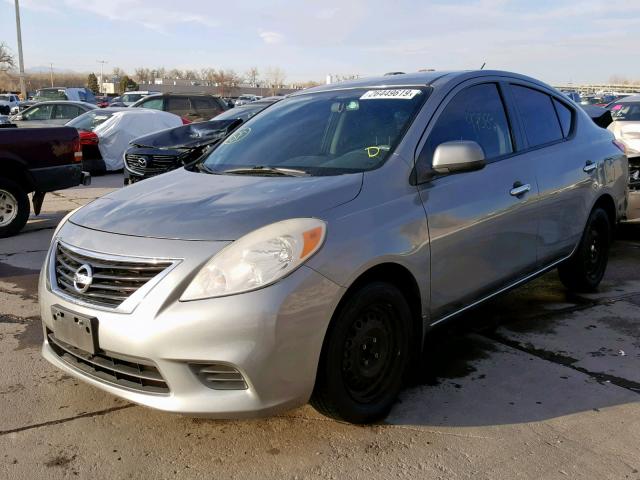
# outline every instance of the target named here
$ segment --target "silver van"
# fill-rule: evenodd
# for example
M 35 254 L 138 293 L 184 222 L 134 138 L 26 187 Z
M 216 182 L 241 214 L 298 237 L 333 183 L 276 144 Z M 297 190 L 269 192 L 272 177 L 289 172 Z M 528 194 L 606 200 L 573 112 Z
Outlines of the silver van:
M 556 267 L 567 289 L 586 292 L 596 289 L 605 271 L 612 230 L 626 211 L 628 163 L 611 133 L 596 126 L 578 106 L 544 83 L 519 75 L 494 70 L 456 73 L 434 72 L 390 76 L 322 86 L 291 95 L 243 124 L 196 163 L 109 194 L 66 216 L 55 232 L 40 279 L 39 293 L 45 338 L 41 353 L 53 364 L 88 383 L 133 402 L 168 411 L 216 417 L 238 417 L 270 414 L 310 402 L 323 414 L 358 424 L 382 419 L 391 408 L 409 370 L 416 365 L 429 329 L 488 299 Z

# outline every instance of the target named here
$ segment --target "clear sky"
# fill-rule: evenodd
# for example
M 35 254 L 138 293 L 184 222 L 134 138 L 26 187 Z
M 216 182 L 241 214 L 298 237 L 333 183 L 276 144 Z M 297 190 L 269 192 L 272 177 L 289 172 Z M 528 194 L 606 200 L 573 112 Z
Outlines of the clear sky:
M 232 68 L 241 73 L 256 65 L 260 71 L 269 66 L 279 66 L 286 72 L 287 81 L 324 80 L 327 73 L 375 75 L 391 71 L 415 71 L 423 67 L 441 70 L 479 68 L 486 60 L 487 68 L 509 70 L 531 75 L 551 83 L 607 81 L 613 74 L 640 80 L 640 0 L 327 0 L 323 1 L 253 0 L 229 1 L 199 0 L 21 0 L 21 14 L 26 68 L 54 64 L 55 68 L 99 72 L 98 60 L 107 60 L 105 74 L 115 65 L 131 72 L 137 67 L 194 68 Z M 0 39 L 17 53 L 13 0 L 0 0 Z

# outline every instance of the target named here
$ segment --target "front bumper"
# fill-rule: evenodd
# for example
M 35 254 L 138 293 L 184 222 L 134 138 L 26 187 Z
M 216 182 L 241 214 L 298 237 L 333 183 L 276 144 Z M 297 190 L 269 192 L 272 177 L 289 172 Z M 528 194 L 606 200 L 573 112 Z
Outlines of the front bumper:
M 83 372 L 59 356 L 45 338 L 42 350 L 43 357 L 66 372 L 110 393 L 139 404 L 167 411 L 220 418 L 235 418 L 270 414 L 306 403 L 312 392 L 322 344 L 329 321 L 343 291 L 340 287 L 314 271 L 304 266 L 272 286 L 249 293 L 207 300 L 179 302 L 179 296 L 198 269 L 224 242 L 199 242 L 147 239 L 114 235 L 87 230 L 67 223 L 59 233 L 67 243 L 100 252 L 99 245 L 110 246 L 109 254 L 148 255 L 152 250 L 162 257 L 168 252 L 184 252 L 189 254 L 152 289 L 130 314 L 92 308 L 65 299 L 47 289 L 45 268 L 41 275 L 39 289 L 41 312 L 45 331 L 54 329 L 51 308 L 55 305 L 98 319 L 98 343 L 101 350 L 109 355 L 138 359 L 155 365 L 170 389 L 168 394 L 151 394 L 124 388 Z M 216 390 L 205 385 L 189 366 L 193 364 L 223 363 L 231 365 L 241 372 L 248 387 L 244 390 Z

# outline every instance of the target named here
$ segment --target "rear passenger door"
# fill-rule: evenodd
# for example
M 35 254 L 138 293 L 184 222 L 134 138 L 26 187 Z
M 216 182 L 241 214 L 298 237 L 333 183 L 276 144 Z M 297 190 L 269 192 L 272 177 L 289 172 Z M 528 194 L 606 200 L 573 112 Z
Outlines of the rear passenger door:
M 166 99 L 167 103 L 165 110 L 175 114 L 182 118 L 186 118 L 192 121 L 189 115 L 190 111 L 190 105 L 189 98 L 185 96 L 170 96 Z
M 570 254 L 582 234 L 592 195 L 592 175 L 584 170 L 590 160 L 578 150 L 572 148 L 576 114 L 573 107 L 556 96 L 534 85 L 512 81 L 509 85 L 510 94 L 509 98 L 518 114 L 525 142 L 522 156 L 525 161 L 535 166 L 540 198 L 538 205 L 539 230 L 537 248 L 538 264 L 544 266 Z
M 535 268 L 537 227 L 536 206 L 538 195 L 535 176 L 535 166 L 517 154 L 518 145 L 505 106 L 501 84 L 488 81 L 482 83 L 472 82 L 456 87 L 438 108 L 426 131 L 426 139 L 420 148 L 416 168 L 429 170 L 435 149 L 444 142 L 456 140 L 473 140 L 483 148 L 487 164 L 480 170 L 454 174 L 436 175 L 418 187 L 427 214 L 431 248 L 431 317 L 437 321 L 479 300 L 524 276 Z

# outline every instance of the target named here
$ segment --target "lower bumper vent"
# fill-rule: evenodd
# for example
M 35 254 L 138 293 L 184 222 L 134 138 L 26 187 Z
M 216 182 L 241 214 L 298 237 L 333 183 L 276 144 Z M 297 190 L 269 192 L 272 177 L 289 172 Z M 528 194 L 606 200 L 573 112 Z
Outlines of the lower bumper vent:
M 204 385 L 210 388 L 218 390 L 246 390 L 248 387 L 241 373 L 235 368 L 227 364 L 216 363 L 212 364 L 190 364 L 190 367 L 194 373 Z

